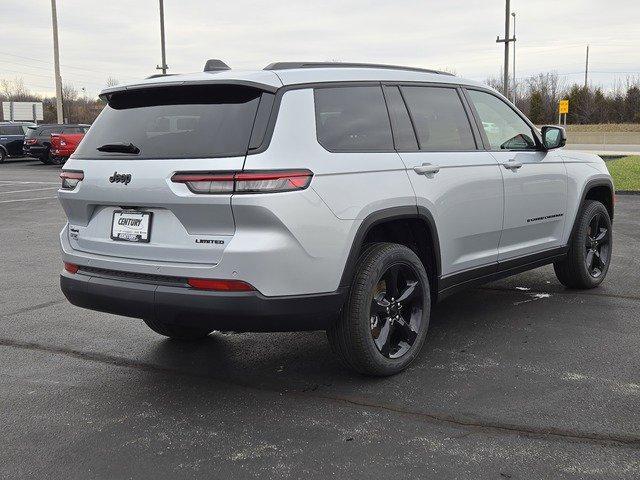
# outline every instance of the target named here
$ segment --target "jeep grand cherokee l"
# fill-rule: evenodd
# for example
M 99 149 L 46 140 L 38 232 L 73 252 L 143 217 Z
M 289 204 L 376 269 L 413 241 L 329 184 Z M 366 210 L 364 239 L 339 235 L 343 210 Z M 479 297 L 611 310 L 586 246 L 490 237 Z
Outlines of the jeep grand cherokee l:
M 60 286 L 70 302 L 81 307 L 143 319 L 152 330 L 172 338 L 194 341 L 216 331 L 326 330 L 331 347 L 347 367 L 369 375 L 389 375 L 400 371 L 415 359 L 424 343 L 433 302 L 457 290 L 552 263 L 559 281 L 570 288 L 595 288 L 606 276 L 612 252 L 613 184 L 604 162 L 595 155 L 564 151 L 565 135 L 561 127 L 547 126 L 540 131 L 504 97 L 484 85 L 440 72 L 409 68 L 356 64 L 278 63 L 259 71 L 233 71 L 217 60 L 201 73 L 160 77 L 107 89 L 101 94 L 107 105 L 63 170 L 59 198 L 69 220 L 60 235 L 64 264 Z

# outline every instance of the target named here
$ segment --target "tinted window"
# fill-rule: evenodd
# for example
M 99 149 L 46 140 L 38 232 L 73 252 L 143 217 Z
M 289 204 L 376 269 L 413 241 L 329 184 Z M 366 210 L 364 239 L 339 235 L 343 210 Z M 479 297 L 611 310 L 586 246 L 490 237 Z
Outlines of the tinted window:
M 413 120 L 418 138 L 420 149 L 428 151 L 451 150 L 474 150 L 476 146 L 470 125 L 457 91 L 452 88 L 430 87 L 402 87 L 402 91 Z
M 388 114 L 380 86 L 360 86 L 358 87 L 335 87 L 315 89 L 316 123 L 318 141 L 327 149 L 333 151 L 393 151 L 393 144 Z
M 393 86 L 384 87 L 385 98 L 386 98 L 390 116 L 396 149 L 403 151 L 416 151 L 418 146 L 414 130 L 405 104 L 398 87 Z
M 142 158 L 146 159 L 173 158 L 205 158 L 219 156 L 238 156 L 246 154 L 253 124 L 261 93 L 259 89 L 232 85 L 194 85 L 175 87 L 163 87 L 115 93 L 88 132 L 76 153 L 76 157 L 91 158 Z M 99 152 L 97 148 L 107 144 L 132 143 L 141 150 L 139 155 Z
M 0 134 L 5 135 L 23 135 L 23 131 L 21 126 L 17 125 L 6 125 L 4 126 L 0 126 Z
M 82 127 L 63 127 L 65 128 L 61 129 L 61 133 L 75 134 L 80 133 L 84 133 L 84 131 Z
M 474 90 L 468 90 L 468 94 L 476 109 L 480 118 L 483 127 L 492 149 L 499 150 L 499 149 L 516 150 L 530 149 L 536 147 L 535 138 L 529 125 L 507 104 L 496 96 L 485 92 Z

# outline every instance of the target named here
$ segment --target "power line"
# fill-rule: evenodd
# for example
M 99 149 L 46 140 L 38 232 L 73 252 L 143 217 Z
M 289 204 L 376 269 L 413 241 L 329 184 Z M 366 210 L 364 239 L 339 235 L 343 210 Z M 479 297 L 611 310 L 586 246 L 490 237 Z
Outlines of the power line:
M 6 52 L 0 51 L 0 54 L 18 58 L 44 63 L 51 65 L 53 65 L 53 62 L 26 56 L 18 55 Z M 72 66 L 65 64 L 61 64 L 63 67 L 72 69 L 85 71 L 95 73 L 97 69 L 91 69 Z M 135 79 L 135 77 L 123 77 L 119 75 L 114 75 L 123 78 Z M 103 72 L 107 75 L 115 76 L 112 74 L 107 73 L 109 72 Z
M 29 68 L 45 71 L 49 71 L 49 68 L 29 65 L 16 62 L 11 62 L 4 60 L 0 60 L 0 64 L 9 64 Z M 96 75 L 91 79 L 83 78 L 85 74 L 81 74 L 71 73 L 72 77 L 89 83 L 93 82 L 97 85 L 96 81 L 99 79 L 105 78 L 104 77 Z M 30 72 L 24 72 L 23 75 L 37 75 Z

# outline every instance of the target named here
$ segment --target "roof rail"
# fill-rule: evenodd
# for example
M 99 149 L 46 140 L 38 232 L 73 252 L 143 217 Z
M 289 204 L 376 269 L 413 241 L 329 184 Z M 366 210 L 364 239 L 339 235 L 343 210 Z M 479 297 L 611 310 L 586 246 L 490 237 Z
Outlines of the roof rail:
M 157 74 L 153 74 L 147 77 L 146 78 L 146 79 L 150 79 L 163 77 L 177 75 L 179 74 L 171 73 L 159 73 Z
M 314 68 L 373 68 L 412 71 L 455 76 L 451 73 L 437 70 L 420 68 L 382 64 L 358 63 L 336 62 L 277 62 L 267 65 L 263 70 L 284 70 L 291 69 Z

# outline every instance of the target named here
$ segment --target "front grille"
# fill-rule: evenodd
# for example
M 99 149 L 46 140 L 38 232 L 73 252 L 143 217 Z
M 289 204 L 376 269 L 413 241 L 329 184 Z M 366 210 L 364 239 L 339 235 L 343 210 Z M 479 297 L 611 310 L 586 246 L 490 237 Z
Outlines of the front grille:
M 120 271 L 86 266 L 80 266 L 77 273 L 104 278 L 129 281 L 133 281 L 141 283 L 158 284 L 176 286 L 188 286 L 187 279 L 188 278 L 163 275 L 146 274 L 140 273 Z

